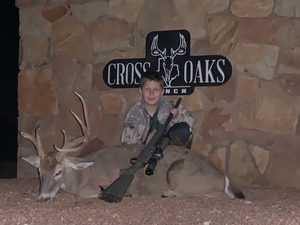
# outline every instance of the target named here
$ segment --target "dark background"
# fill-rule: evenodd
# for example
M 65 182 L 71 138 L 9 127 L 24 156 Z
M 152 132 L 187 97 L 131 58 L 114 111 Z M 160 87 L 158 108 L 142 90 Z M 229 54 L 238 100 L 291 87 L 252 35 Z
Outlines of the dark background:
M 17 122 L 18 113 L 17 106 L 17 83 L 19 68 L 18 69 L 19 39 L 19 10 L 15 6 L 15 0 L 5 0 L 1 1 L 0 14 L 0 32 L 1 30 L 0 39 L 0 53 L 1 57 L 0 62 L 0 74 L 1 78 L 0 85 L 0 155 L 0 178 L 11 178 L 16 177 L 17 147 L 17 129 L 18 131 Z

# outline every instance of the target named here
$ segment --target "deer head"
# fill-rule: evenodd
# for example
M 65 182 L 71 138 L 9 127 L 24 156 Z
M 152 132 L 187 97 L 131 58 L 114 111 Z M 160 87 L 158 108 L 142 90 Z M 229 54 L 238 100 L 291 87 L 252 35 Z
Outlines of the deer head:
M 88 162 L 80 158 L 67 156 L 67 152 L 74 152 L 78 151 L 84 147 L 89 142 L 90 130 L 90 126 L 88 118 L 87 106 L 82 96 L 75 92 L 73 93 L 78 96 L 82 105 L 84 118 L 84 121 L 79 118 L 73 111 L 69 112 L 73 115 L 80 126 L 83 134 L 83 136 L 73 139 L 72 141 L 68 141 L 64 130 L 61 130 L 63 137 L 63 143 L 61 148 L 54 145 L 56 151 L 52 151 L 46 154 L 42 144 L 39 132 L 40 126 L 35 131 L 35 136 L 24 132 L 20 132 L 21 136 L 22 136 L 32 142 L 36 149 L 37 155 L 32 155 L 28 157 L 22 157 L 22 159 L 38 169 L 38 172 L 40 180 L 40 187 L 38 199 L 39 201 L 43 201 L 52 200 L 56 194 L 60 187 L 62 187 L 64 182 L 68 176 L 68 172 L 70 169 L 81 170 L 91 166 L 94 162 Z

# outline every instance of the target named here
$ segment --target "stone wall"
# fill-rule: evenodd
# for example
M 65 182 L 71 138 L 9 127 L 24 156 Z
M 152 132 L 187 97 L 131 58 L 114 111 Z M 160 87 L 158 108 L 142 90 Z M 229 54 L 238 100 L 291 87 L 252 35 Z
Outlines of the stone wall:
M 102 69 L 108 61 L 118 58 L 143 58 L 145 54 L 145 38 L 148 33 L 155 30 L 186 29 L 191 33 L 191 55 L 203 55 L 218 54 L 226 56 L 233 65 L 233 74 L 228 83 L 219 87 L 197 87 L 192 95 L 183 97 L 183 105 L 193 113 L 200 125 L 195 134 L 193 149 L 207 155 L 230 174 L 237 183 L 244 184 L 257 184 L 279 186 L 300 187 L 300 125 L 298 121 L 300 110 L 300 0 L 294 0 L 154 0 L 16 0 L 16 6 L 20 8 L 20 67 L 18 92 L 19 131 L 33 132 L 36 127 L 40 125 L 43 144 L 47 150 L 53 150 L 53 144 L 60 145 L 62 141 L 61 128 L 65 129 L 70 138 L 80 135 L 80 128 L 68 111 L 71 110 L 82 116 L 79 101 L 72 92 L 76 91 L 82 93 L 88 104 L 88 109 L 92 127 L 90 146 L 84 151 L 90 151 L 105 145 L 119 144 L 121 127 L 126 111 L 140 98 L 136 89 L 111 89 L 105 85 L 102 79 Z M 31 177 L 37 175 L 36 171 L 28 164 L 18 159 L 18 177 Z M 18 155 L 23 156 L 36 153 L 31 143 L 19 136 L 18 140 L 19 146 Z

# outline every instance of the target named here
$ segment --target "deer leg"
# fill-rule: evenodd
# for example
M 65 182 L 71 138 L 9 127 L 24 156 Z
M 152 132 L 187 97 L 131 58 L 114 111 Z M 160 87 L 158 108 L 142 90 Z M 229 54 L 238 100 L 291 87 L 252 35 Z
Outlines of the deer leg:
M 214 192 L 207 194 L 204 196 L 211 198 L 217 198 L 218 197 L 223 193 L 219 192 Z
M 86 187 L 81 190 L 80 191 L 77 195 L 80 197 L 87 198 L 97 198 L 97 197 L 99 193 L 99 188 L 97 188 L 93 186 L 89 186 L 87 187 Z M 104 187 L 100 186 L 100 190 L 101 189 Z
M 180 180 L 179 178 L 180 174 L 179 174 L 182 170 L 184 166 L 184 162 L 183 158 L 172 163 L 167 171 L 166 176 L 167 183 L 168 189 L 163 192 L 162 197 L 167 197 L 174 196 L 178 197 L 181 196 L 181 192 L 178 189 Z
M 165 190 L 162 195 L 161 197 L 163 198 L 170 197 L 180 197 L 180 194 L 173 190 L 169 189 L 167 190 Z

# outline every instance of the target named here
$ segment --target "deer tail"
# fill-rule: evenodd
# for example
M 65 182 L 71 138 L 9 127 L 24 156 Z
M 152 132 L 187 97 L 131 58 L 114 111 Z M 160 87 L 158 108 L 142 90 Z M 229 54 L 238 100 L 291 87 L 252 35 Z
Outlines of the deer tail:
M 232 199 L 245 199 L 245 196 L 241 190 L 237 188 L 232 186 L 230 180 L 226 175 L 225 178 L 225 187 L 224 192 Z

